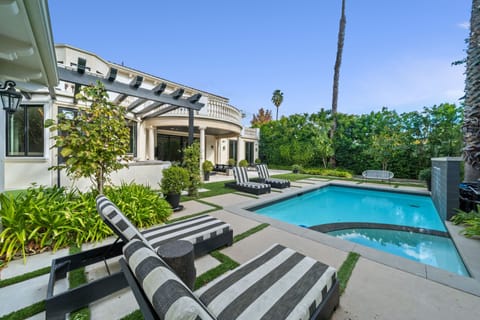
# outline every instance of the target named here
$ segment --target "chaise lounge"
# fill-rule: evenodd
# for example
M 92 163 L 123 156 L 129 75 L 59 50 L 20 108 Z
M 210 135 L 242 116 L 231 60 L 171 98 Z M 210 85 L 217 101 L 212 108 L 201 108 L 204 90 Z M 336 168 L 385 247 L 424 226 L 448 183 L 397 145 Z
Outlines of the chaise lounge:
M 268 184 L 273 188 L 279 188 L 281 189 L 290 187 L 290 182 L 289 180 L 281 179 L 270 178 L 270 177 L 267 165 L 263 164 L 258 164 L 257 167 L 258 174 L 261 182 Z
M 335 269 L 286 247 L 276 244 L 251 260 L 193 292 L 183 283 L 163 260 L 146 244 L 136 238 L 123 247 L 124 258 L 120 259 L 120 265 L 140 307 L 144 319 L 229 319 L 329 319 L 339 302 L 339 287 Z
M 249 181 L 247 169 L 244 167 L 233 167 L 234 176 L 236 181 L 232 182 L 225 183 L 225 186 L 241 191 L 258 195 L 268 193 L 271 191 L 271 186 L 265 183 L 253 182 Z
M 97 199 L 97 211 L 104 221 L 119 237 L 114 244 L 99 247 L 72 255 L 52 260 L 49 282 L 47 287 L 46 306 L 46 319 L 65 319 L 65 314 L 85 306 L 93 302 L 128 286 L 126 279 L 122 272 L 111 273 L 107 267 L 108 276 L 101 278 L 65 292 L 54 294 L 55 284 L 58 280 L 64 279 L 69 271 L 104 261 L 107 265 L 105 260 L 122 255 L 122 247 L 132 239 L 140 239 L 154 250 L 164 243 L 175 240 L 187 240 L 193 244 L 194 255 L 198 257 L 221 247 L 233 245 L 233 232 L 229 224 L 208 215 L 203 215 L 158 227 L 151 228 L 140 232 L 107 197 L 100 195 Z

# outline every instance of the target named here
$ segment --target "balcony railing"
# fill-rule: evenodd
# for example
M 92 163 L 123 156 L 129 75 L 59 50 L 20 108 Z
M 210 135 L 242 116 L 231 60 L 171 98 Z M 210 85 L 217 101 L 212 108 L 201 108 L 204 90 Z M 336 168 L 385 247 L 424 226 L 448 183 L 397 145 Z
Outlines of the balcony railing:
M 239 110 L 232 106 L 228 104 L 221 101 L 209 99 L 208 104 L 200 110 L 195 112 L 195 118 L 204 118 L 225 121 L 241 126 L 242 114 Z M 188 110 L 184 108 L 178 108 L 162 115 L 163 116 L 188 116 Z

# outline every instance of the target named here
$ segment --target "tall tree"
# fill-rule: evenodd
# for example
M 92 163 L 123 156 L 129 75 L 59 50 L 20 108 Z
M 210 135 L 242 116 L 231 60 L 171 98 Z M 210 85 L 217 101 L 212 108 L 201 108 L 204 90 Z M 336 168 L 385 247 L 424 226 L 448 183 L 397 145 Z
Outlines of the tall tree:
M 338 92 L 339 84 L 340 68 L 342 60 L 343 49 L 344 45 L 345 31 L 346 24 L 345 7 L 345 0 L 342 0 L 341 18 L 340 18 L 338 38 L 337 45 L 337 51 L 336 60 L 334 68 L 333 88 L 332 97 L 332 116 L 333 120 L 332 124 L 332 128 L 330 132 L 330 138 L 333 139 L 337 126 L 337 114 Z M 331 163 L 335 166 L 335 157 L 331 157 Z
M 465 146 L 463 152 L 465 163 L 465 181 L 473 181 L 480 178 L 480 73 L 478 67 L 480 60 L 480 0 L 472 0 L 472 5 L 470 23 L 470 32 L 466 63 L 466 78 L 465 95 L 464 118 L 463 128 L 464 136 L 464 142 Z
M 280 89 L 279 91 L 278 89 L 273 92 L 272 99 L 271 99 L 273 103 L 276 107 L 277 108 L 276 113 L 276 120 L 278 120 L 278 110 L 280 106 L 283 101 L 283 94 Z
M 82 88 L 82 92 L 76 95 L 77 100 L 84 102 L 86 106 L 79 106 L 77 115 L 72 119 L 68 117 L 63 113 L 59 113 L 57 117 L 57 123 L 52 119 L 48 119 L 45 124 L 52 131 L 57 131 L 57 135 L 51 138 L 55 141 L 53 147 L 61 148 L 61 154 L 65 162 L 50 169 L 66 169 L 67 174 L 75 179 L 81 177 L 90 178 L 99 193 L 103 193 L 103 188 L 109 174 L 127 166 L 122 160 L 127 160 L 126 154 L 128 150 L 130 133 L 125 120 L 126 109 L 120 106 L 116 106 L 108 101 L 108 93 L 99 81 L 96 86 L 91 85 Z
M 265 110 L 264 108 L 260 108 L 258 112 L 258 114 L 255 114 L 253 115 L 253 119 L 251 121 L 251 125 L 254 127 L 260 127 L 260 126 L 269 122 L 272 120 L 272 115 L 270 110 Z

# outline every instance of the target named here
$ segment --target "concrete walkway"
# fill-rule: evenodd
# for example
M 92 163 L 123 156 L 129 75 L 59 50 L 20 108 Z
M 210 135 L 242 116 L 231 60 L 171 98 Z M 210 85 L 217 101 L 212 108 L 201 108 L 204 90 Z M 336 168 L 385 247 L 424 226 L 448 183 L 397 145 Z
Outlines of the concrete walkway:
M 334 314 L 332 320 L 374 319 L 477 319 L 480 312 L 480 297 L 449 286 L 448 281 L 444 284 L 428 279 L 423 275 L 403 270 L 366 257 L 362 255 L 353 272 L 346 290 L 340 299 L 340 306 Z M 280 243 L 339 269 L 353 245 L 343 247 L 335 241 L 340 239 L 317 233 L 314 238 L 309 232 L 300 233 L 296 228 L 290 229 L 281 224 L 271 224 L 270 226 L 220 251 L 240 263 L 247 261 L 274 243 Z M 273 192 L 255 199 L 238 194 L 226 194 L 201 200 L 222 206 L 224 210 L 218 210 L 208 213 L 231 224 L 235 234 L 239 234 L 263 222 L 257 219 L 240 214 L 228 208 L 254 204 L 270 199 L 278 198 L 281 193 Z M 0 316 L 42 300 L 45 296 L 48 276 L 42 276 L 34 279 L 0 289 Z M 92 319 L 119 319 L 139 308 L 129 288 L 94 303 L 90 306 Z M 21 261 L 13 261 L 7 267 L 0 271 L 0 280 L 50 265 L 51 258 L 67 254 L 66 249 L 53 254 L 49 253 L 28 257 L 26 265 Z M 206 211 L 215 207 L 194 201 L 184 202 L 185 210 L 174 214 L 172 218 Z M 195 261 L 197 276 L 217 266 L 220 262 L 208 255 Z M 295 182 L 295 187 L 281 191 L 289 193 L 325 183 L 324 179 L 310 179 L 306 181 Z M 101 263 L 86 269 L 89 280 L 101 277 L 105 274 L 105 267 Z M 480 261 L 480 241 L 473 243 L 469 241 L 474 258 Z M 318 240 L 316 236 L 326 237 L 331 240 L 332 245 Z M 118 264 L 114 259 L 109 262 L 111 269 L 118 270 Z M 57 285 L 58 293 L 66 289 L 66 282 Z M 30 319 L 44 319 L 46 315 L 42 313 Z M 472 283 L 480 288 L 480 282 L 472 279 Z M 85 246 L 85 250 L 92 246 Z

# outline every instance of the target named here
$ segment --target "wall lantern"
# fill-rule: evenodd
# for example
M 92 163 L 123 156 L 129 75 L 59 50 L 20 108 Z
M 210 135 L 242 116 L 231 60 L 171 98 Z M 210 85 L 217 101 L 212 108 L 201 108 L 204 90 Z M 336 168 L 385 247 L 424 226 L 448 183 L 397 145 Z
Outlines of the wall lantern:
M 2 105 L 3 109 L 10 113 L 14 113 L 19 106 L 22 99 L 21 93 L 17 92 L 15 88 L 16 84 L 13 80 L 7 80 L 1 88 L 0 86 L 0 102 Z

